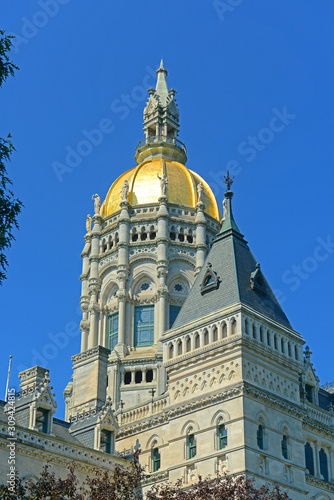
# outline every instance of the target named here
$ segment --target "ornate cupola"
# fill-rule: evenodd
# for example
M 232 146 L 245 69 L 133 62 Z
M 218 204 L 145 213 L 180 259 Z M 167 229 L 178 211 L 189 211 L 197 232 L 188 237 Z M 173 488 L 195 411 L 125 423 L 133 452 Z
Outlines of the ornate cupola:
M 163 59 L 157 72 L 157 80 L 156 89 L 150 88 L 148 101 L 144 110 L 144 119 L 143 126 L 145 137 L 137 146 L 135 158 L 138 164 L 147 159 L 160 158 L 164 158 L 178 161 L 183 164 L 187 162 L 186 150 L 185 146 L 177 138 L 179 130 L 179 112 L 175 98 L 176 91 L 173 89 L 168 90 L 166 78 L 168 73 L 163 64 Z

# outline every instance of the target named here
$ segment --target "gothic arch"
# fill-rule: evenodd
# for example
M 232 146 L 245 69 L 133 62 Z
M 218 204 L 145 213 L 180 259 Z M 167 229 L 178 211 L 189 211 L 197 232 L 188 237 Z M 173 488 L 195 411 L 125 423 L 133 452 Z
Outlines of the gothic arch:
M 103 266 L 102 264 L 102 268 L 99 272 L 100 279 L 103 281 L 108 277 L 108 274 L 112 273 L 112 272 L 117 270 L 117 260 L 113 260 L 115 261 L 109 261 L 105 263 L 102 260 Z
M 157 286 L 156 279 L 156 278 L 153 273 L 146 269 L 145 271 L 141 270 L 142 271 L 139 271 L 137 275 L 133 277 L 133 280 L 130 287 L 130 293 L 131 297 L 133 297 L 137 295 L 141 292 L 140 287 L 146 282 L 147 282 L 151 285 L 152 283 L 152 290 L 150 290 L 151 294 L 155 294 Z
M 197 421 L 192 420 L 188 420 L 183 426 L 181 430 L 181 436 L 186 435 L 189 433 L 190 429 L 193 429 L 193 431 L 199 431 L 200 429 L 198 424 Z
M 160 446 L 164 444 L 164 442 L 162 438 L 157 434 L 153 434 L 148 440 L 146 444 L 146 449 L 148 449 L 152 448 L 152 445 L 156 442 L 158 446 Z
M 102 305 L 106 305 L 112 298 L 113 294 L 118 290 L 119 286 L 117 281 L 116 278 L 111 277 L 109 281 L 103 286 L 103 289 L 101 293 L 101 303 Z
M 211 425 L 217 425 L 217 423 L 221 420 L 225 423 L 230 420 L 230 416 L 228 412 L 224 410 L 218 410 L 213 416 L 211 420 Z
M 256 422 L 266 426 L 268 422 L 268 418 L 266 414 L 263 410 L 259 410 L 255 415 L 255 420 Z

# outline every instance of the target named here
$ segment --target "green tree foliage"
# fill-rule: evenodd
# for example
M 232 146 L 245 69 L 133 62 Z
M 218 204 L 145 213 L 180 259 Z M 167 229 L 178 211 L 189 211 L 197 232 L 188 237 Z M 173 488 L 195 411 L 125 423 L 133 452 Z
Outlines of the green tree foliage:
M 11 153 L 14 149 L 9 133 L 6 139 L 0 138 L 0 286 L 6 277 L 5 270 L 8 264 L 4 251 L 10 247 L 13 239 L 13 228 L 18 228 L 17 217 L 21 210 L 22 204 L 20 200 L 15 198 L 13 193 L 9 188 L 11 181 L 7 176 L 6 165 L 10 160 Z M 14 37 L 5 35 L 5 31 L 0 30 L 0 88 L 10 75 L 14 76 L 14 70 L 18 69 L 10 60 L 8 54 L 12 45 L 11 40 Z
M 45 466 L 37 480 L 34 484 L 23 485 L 22 481 L 17 476 L 15 485 L 0 486 L 0 498 L 6 500 L 120 500 L 139 500 L 143 498 L 141 485 L 147 476 L 138 461 L 139 452 L 136 452 L 128 468 L 118 465 L 110 472 L 96 470 L 94 477 L 87 477 L 86 481 L 80 485 L 74 471 L 74 467 L 70 467 L 67 478 L 65 479 L 56 478 L 54 473 L 50 471 L 50 464 Z M 225 475 L 216 475 L 218 477 L 202 479 L 200 476 L 198 481 L 189 485 L 183 485 L 181 480 L 174 484 L 166 483 L 157 486 L 153 485 L 145 495 L 145 500 L 290 500 L 286 492 L 282 492 L 278 486 L 271 487 L 267 485 L 257 488 L 252 480 L 242 476 L 236 478 Z

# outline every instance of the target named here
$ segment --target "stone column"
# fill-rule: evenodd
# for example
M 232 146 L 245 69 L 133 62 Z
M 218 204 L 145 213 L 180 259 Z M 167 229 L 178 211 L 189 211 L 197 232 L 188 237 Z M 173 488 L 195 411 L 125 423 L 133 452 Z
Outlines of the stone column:
M 159 314 L 159 318 L 157 318 L 158 324 L 158 337 L 154 340 L 158 344 L 164 332 L 168 327 L 167 322 L 167 310 L 168 304 L 167 299 L 168 293 L 168 289 L 166 285 L 166 280 L 168 273 L 169 264 L 168 251 L 169 246 L 168 229 L 168 224 L 169 216 L 167 208 L 167 197 L 162 195 L 159 199 L 159 209 L 157 215 L 158 228 L 157 233 L 157 273 L 159 280 L 158 292 L 159 308 L 158 306 Z
M 196 226 L 196 262 L 195 275 L 196 277 L 204 263 L 207 251 L 206 238 L 206 226 L 207 222 L 204 214 L 204 210 L 205 206 L 203 202 L 198 202 L 196 206 L 197 215 L 195 220 Z
M 115 350 L 122 356 L 128 355 L 128 349 L 125 343 L 126 329 L 126 303 L 127 299 L 126 282 L 128 278 L 129 270 L 129 227 L 130 219 L 128 211 L 129 203 L 126 199 L 123 199 L 120 204 L 121 208 L 121 212 L 119 220 L 119 227 L 118 258 L 117 277 L 119 284 L 119 289 L 117 293 L 118 303 L 119 322 L 118 335 L 118 341 Z
M 315 443 L 314 450 L 315 456 L 314 456 L 315 474 L 316 477 L 320 477 L 320 469 L 319 452 L 319 448 L 318 443 Z
M 86 234 L 84 238 L 85 242 L 85 245 L 83 250 L 81 256 L 83 260 L 82 267 L 82 273 L 80 278 L 82 285 L 82 289 L 81 293 L 80 302 L 82 314 L 82 319 L 80 325 L 81 333 L 81 352 L 87 350 L 88 344 L 89 323 L 88 318 L 88 308 L 90 299 L 89 296 L 89 290 L 88 286 L 89 280 L 90 266 L 89 255 L 91 247 L 90 227 L 88 226 L 89 233 Z
M 88 349 L 96 346 L 98 341 L 98 324 L 99 310 L 97 298 L 100 287 L 100 283 L 98 270 L 99 256 L 99 242 L 102 222 L 102 218 L 99 214 L 95 214 L 93 218 L 94 226 L 91 235 L 91 245 L 90 266 L 89 289 L 90 301 L 88 310 L 90 314 L 90 327 L 88 339 Z

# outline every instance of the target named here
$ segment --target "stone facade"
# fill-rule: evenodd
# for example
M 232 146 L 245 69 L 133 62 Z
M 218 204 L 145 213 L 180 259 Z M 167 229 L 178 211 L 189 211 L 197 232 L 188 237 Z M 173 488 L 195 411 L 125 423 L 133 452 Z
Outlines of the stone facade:
M 49 384 L 48 372 L 39 366 L 21 373 L 21 392 L 15 400 L 19 460 L 17 468 L 27 476 L 35 474 L 47 457 L 55 464 L 57 473 L 64 473 L 67 464 L 74 458 L 82 475 L 97 465 L 108 470 L 118 461 L 125 464 L 135 449 L 142 449 L 141 460 L 151 475 L 146 484 L 183 478 L 185 485 L 195 481 L 198 475 L 214 475 L 216 471 L 250 475 L 259 483 L 278 483 L 295 500 L 334 500 L 334 389 L 330 386 L 321 388 L 302 336 L 293 330 L 233 219 L 230 183 L 225 194 L 223 221 L 213 193 L 205 181 L 185 166 L 187 160 L 185 146 L 178 140 L 179 118 L 174 89 L 167 89 L 165 68 L 160 64 L 156 89 L 149 89 L 149 98 L 144 113 L 144 140 L 139 143 L 136 153 L 137 166 L 123 174 L 113 183 L 102 206 L 98 195 L 94 195 L 94 217 L 87 216 L 87 232 L 84 238 L 81 305 L 82 352 L 73 356 L 73 376 L 64 392 L 66 407 L 65 422 L 53 418 L 56 405 Z M 9 402 L 0 406 L 1 452 L 5 463 Z

